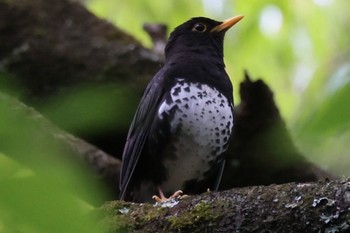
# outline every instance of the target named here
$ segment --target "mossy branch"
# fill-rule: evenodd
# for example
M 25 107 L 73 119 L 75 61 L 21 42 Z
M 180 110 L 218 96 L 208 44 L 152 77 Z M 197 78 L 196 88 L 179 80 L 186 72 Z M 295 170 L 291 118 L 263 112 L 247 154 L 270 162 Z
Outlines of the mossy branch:
M 128 203 L 121 201 L 114 201 L 105 204 L 96 212 L 103 226 L 110 232 L 233 232 L 348 232 L 350 228 L 350 179 L 339 181 L 324 181 L 316 183 L 306 183 L 302 184 L 290 183 L 280 185 L 260 186 L 240 188 L 219 192 L 211 192 L 185 198 L 173 206 L 145 204 Z

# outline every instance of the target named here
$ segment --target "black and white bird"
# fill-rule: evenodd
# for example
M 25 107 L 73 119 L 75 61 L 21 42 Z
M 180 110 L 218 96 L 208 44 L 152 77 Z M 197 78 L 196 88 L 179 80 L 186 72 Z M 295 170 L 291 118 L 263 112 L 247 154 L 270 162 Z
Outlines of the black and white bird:
M 123 156 L 120 180 L 120 199 L 137 202 L 146 202 L 151 201 L 154 194 L 159 193 L 161 200 L 178 190 L 182 190 L 187 194 L 197 194 L 208 190 L 217 190 L 220 180 L 224 165 L 224 159 L 223 154 L 227 148 L 234 124 L 233 101 L 233 90 L 231 82 L 226 72 L 223 57 L 223 44 L 225 32 L 244 17 L 236 16 L 221 22 L 202 17 L 193 18 L 179 26 L 172 32 L 165 49 L 165 64 L 149 83 L 141 100 L 129 130 Z

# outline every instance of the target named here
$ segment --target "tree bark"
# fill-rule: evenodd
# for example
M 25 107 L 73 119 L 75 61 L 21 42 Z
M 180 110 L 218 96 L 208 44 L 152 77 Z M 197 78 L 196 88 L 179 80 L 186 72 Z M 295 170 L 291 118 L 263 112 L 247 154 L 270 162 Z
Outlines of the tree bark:
M 72 0 L 59 0 L 54 2 L 43 0 L 34 1 L 30 0 L 0 0 L 0 59 L 2 69 L 12 73 L 16 75 L 14 84 L 22 90 L 21 99 L 28 103 L 34 103 L 41 98 L 64 91 L 68 88 L 84 83 L 99 84 L 109 82 L 132 86 L 136 90 L 142 90 L 152 74 L 158 69 L 160 60 L 158 56 L 146 49 L 136 40 L 108 22 L 96 17 L 77 2 Z
M 175 202 L 154 205 L 129 203 L 118 201 L 107 203 L 98 210 L 96 214 L 101 220 L 101 224 L 110 232 L 126 231 L 131 232 L 247 232 L 349 232 L 350 228 L 349 222 L 350 212 L 350 179 L 341 181 L 310 183 L 299 184 L 295 183 L 289 183 L 280 185 L 260 186 L 233 189 L 221 192 L 211 192 L 196 196 L 191 196 Z

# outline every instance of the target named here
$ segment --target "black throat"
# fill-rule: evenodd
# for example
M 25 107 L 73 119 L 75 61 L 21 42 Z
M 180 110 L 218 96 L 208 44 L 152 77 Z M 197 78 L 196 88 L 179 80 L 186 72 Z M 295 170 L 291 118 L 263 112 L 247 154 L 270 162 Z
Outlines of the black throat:
M 225 66 L 223 61 L 223 57 L 218 54 L 213 50 L 208 49 L 204 51 L 197 47 L 195 48 L 189 48 L 184 51 L 180 51 L 176 53 L 172 53 L 171 56 L 167 57 L 163 70 L 165 71 L 164 75 L 170 83 L 168 84 L 171 86 L 173 85 L 176 78 L 180 78 L 184 79 L 189 82 L 206 84 L 212 87 L 214 87 L 223 94 L 224 94 L 229 101 L 233 102 L 232 97 L 233 88 L 228 75 L 225 70 Z

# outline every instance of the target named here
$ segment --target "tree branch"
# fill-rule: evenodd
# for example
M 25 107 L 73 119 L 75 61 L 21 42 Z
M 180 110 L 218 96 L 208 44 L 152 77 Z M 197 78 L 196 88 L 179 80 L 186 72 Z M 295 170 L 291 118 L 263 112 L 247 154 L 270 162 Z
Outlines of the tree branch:
M 349 221 L 350 215 L 350 179 L 341 181 L 310 183 L 301 184 L 291 183 L 281 185 L 259 186 L 233 189 L 227 191 L 206 193 L 199 196 L 192 196 L 181 200 L 172 207 L 147 204 L 126 203 L 121 201 L 110 202 L 101 207 L 98 213 L 102 225 L 106 227 L 109 232 L 129 231 L 136 232 L 345 232 L 350 229 Z
M 97 85 L 102 83 L 111 82 L 128 85 L 140 90 L 148 81 L 150 77 L 159 67 L 160 57 L 146 49 L 136 40 L 108 22 L 98 18 L 77 2 L 70 0 L 59 0 L 52 2 L 44 0 L 33 1 L 29 0 L 0 0 L 0 64 L 2 68 L 16 75 L 16 86 L 22 89 L 22 98 L 26 103 L 33 102 L 38 98 L 59 93 L 70 87 L 89 82 Z

